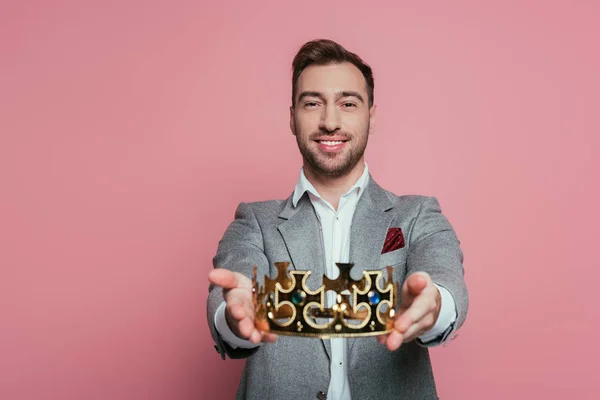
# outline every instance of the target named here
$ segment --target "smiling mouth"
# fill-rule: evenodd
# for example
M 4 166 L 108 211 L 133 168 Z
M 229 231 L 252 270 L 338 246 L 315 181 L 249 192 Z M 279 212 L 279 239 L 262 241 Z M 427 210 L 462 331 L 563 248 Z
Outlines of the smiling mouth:
M 342 151 L 345 147 L 346 143 L 349 139 L 341 140 L 333 140 L 319 139 L 315 140 L 320 150 L 327 153 L 336 153 Z
M 334 141 L 328 140 L 317 140 L 317 143 L 322 144 L 328 146 L 334 146 L 339 145 L 346 142 L 346 140 L 338 140 Z

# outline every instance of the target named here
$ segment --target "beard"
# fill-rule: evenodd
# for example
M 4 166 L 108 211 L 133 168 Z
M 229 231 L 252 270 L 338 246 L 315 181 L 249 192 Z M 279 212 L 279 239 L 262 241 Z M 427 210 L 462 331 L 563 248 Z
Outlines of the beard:
M 323 132 L 318 132 L 310 135 L 308 141 L 303 141 L 297 133 L 295 135 L 300 152 L 303 158 L 317 174 L 330 178 L 340 178 L 350 173 L 361 159 L 363 157 L 368 141 L 369 131 L 367 130 L 363 140 L 359 139 L 355 136 L 346 134 L 341 134 L 350 140 L 346 143 L 346 147 L 341 153 L 328 153 L 320 151 L 317 147 L 313 145 L 315 138 L 329 133 Z

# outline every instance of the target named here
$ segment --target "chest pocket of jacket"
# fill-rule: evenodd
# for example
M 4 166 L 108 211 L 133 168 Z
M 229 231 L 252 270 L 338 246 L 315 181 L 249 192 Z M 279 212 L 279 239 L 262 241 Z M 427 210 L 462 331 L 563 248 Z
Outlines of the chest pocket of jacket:
M 407 252 L 406 246 L 402 248 L 398 249 L 381 255 L 379 265 L 380 263 L 380 268 L 384 268 L 387 266 L 395 266 L 406 262 Z
M 394 279 L 401 283 L 405 276 L 406 270 L 407 252 L 405 247 L 381 255 L 379 263 L 379 268 L 384 269 L 388 266 L 392 266 Z

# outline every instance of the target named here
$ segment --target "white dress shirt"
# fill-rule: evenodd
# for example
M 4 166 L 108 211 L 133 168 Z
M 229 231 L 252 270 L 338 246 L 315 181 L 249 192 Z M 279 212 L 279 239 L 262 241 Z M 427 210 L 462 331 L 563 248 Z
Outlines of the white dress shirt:
M 335 262 L 349 262 L 350 229 L 352 220 L 357 203 L 369 182 L 368 168 L 366 164 L 364 172 L 355 184 L 340 199 L 337 210 L 328 202 L 321 197 L 314 187 L 308 180 L 302 169 L 291 200 L 295 208 L 301 198 L 307 191 L 321 225 L 326 263 L 326 275 L 331 279 L 336 279 L 340 274 Z M 330 366 L 331 376 L 330 383 L 327 394 L 327 400 L 351 400 L 350 395 L 347 368 L 347 340 L 343 338 L 331 338 L 331 362 Z M 424 342 L 430 342 L 446 331 L 449 326 L 456 320 L 456 307 L 451 294 L 443 287 L 436 285 L 441 295 L 441 307 L 439 316 L 433 328 L 419 337 Z M 225 301 L 217 310 L 215 317 L 215 327 L 225 341 L 234 348 L 252 348 L 260 345 L 237 337 L 228 326 L 225 316 Z M 331 307 L 335 302 L 335 294 L 330 291 L 326 297 L 327 307 Z

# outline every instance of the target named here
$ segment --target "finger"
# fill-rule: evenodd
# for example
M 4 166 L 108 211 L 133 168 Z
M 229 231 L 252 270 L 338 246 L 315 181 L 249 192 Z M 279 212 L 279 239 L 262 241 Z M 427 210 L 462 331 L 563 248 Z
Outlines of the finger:
M 250 336 L 249 340 L 253 343 L 257 344 L 261 342 L 263 337 L 263 336 L 262 332 L 256 329 L 254 329 Z
M 402 333 L 406 333 L 409 328 L 430 313 L 433 313 L 436 308 L 435 292 L 432 289 L 424 292 L 414 300 L 410 307 L 397 315 L 396 320 L 393 327 Z
M 209 276 L 208 277 L 210 282 L 225 289 L 244 288 L 252 289 L 252 281 L 248 278 L 242 274 L 225 269 L 221 268 L 217 268 L 209 272 Z
M 254 326 L 254 322 L 251 318 L 247 317 L 238 322 L 238 330 L 239 336 L 245 339 L 248 339 L 252 341 L 252 338 L 255 333 L 258 333 L 258 339 L 252 343 L 258 343 L 260 340 L 260 333 L 256 330 Z
M 230 299 L 225 306 L 229 308 L 229 312 L 232 317 L 237 320 L 240 321 L 249 315 L 246 308 L 241 300 L 235 299 Z
M 395 330 L 388 335 L 386 342 L 386 345 L 389 351 L 394 351 L 398 349 L 401 345 L 403 341 L 403 335 L 399 332 Z
M 407 280 L 407 285 L 410 293 L 414 296 L 416 296 L 422 292 L 429 283 L 430 279 L 428 274 L 424 272 L 418 272 L 411 274 Z
M 384 335 L 380 335 L 376 336 L 377 341 L 381 344 L 384 345 L 386 342 L 388 335 L 389 334 L 382 334 Z
M 268 343 L 272 343 L 276 341 L 277 339 L 277 335 L 270 333 L 261 332 L 257 329 L 253 330 L 248 339 L 250 341 L 255 344 L 262 342 Z
M 413 340 L 420 336 L 424 333 L 432 328 L 435 322 L 434 316 L 430 313 L 425 315 L 422 319 L 411 325 L 404 333 L 404 342 L 408 342 Z
M 415 297 L 419 295 L 428 285 L 431 279 L 427 273 L 423 272 L 417 272 L 412 274 L 407 278 L 402 286 L 401 295 L 401 302 L 402 306 L 407 307 L 411 304 Z
M 426 331 L 425 327 L 421 323 L 417 323 L 415 324 L 414 324 L 408 329 L 404 335 L 404 343 L 409 342 L 415 339 L 421 335 Z
M 275 342 L 277 339 L 277 335 L 270 333 L 263 332 L 262 335 L 262 342 L 271 343 Z

